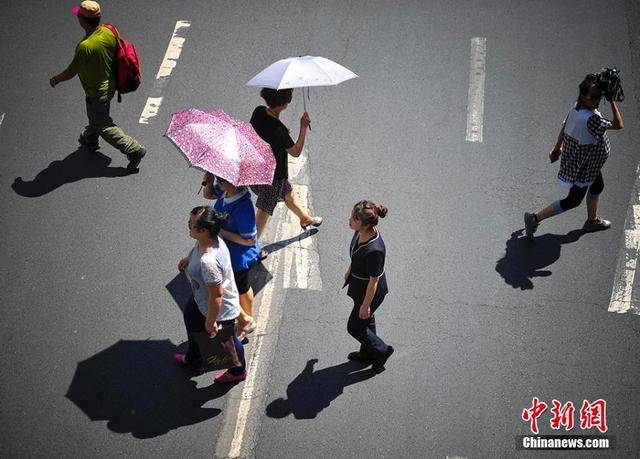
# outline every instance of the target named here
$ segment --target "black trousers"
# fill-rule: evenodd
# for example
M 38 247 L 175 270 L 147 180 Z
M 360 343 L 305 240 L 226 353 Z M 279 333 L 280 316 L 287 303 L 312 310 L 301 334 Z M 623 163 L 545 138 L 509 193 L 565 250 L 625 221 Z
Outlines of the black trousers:
M 375 310 L 380 306 L 384 298 L 374 299 L 371 306 L 371 316 L 367 319 L 359 319 L 359 310 L 362 302 L 354 300 L 354 306 L 350 315 L 347 326 L 348 333 L 360 343 L 360 353 L 364 358 L 375 359 L 383 357 L 387 351 L 387 345 L 376 333 L 376 326 L 374 314 Z

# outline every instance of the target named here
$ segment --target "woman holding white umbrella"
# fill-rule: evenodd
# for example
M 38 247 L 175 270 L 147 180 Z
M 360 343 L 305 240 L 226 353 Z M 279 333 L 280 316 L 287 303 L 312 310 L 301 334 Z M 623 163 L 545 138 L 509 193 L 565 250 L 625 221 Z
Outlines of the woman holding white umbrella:
M 271 146 L 276 162 L 276 167 L 273 181 L 271 185 L 258 185 L 250 187 L 258 197 L 256 204 L 257 209 L 256 214 L 257 235 L 259 240 L 269 218 L 272 214 L 278 202 L 284 201 L 287 207 L 299 218 L 301 227 L 305 229 L 310 226 L 319 227 L 323 218 L 309 215 L 307 211 L 301 207 L 288 179 L 288 155 L 298 157 L 302 152 L 311 119 L 306 111 L 300 119 L 300 128 L 297 141 L 293 141 L 289 134 L 289 130 L 279 119 L 281 112 L 287 108 L 292 99 L 292 89 L 277 90 L 269 88 L 263 88 L 260 94 L 268 106 L 256 106 L 251 118 L 250 123 L 261 138 Z M 267 254 L 261 251 L 260 257 L 264 258 Z

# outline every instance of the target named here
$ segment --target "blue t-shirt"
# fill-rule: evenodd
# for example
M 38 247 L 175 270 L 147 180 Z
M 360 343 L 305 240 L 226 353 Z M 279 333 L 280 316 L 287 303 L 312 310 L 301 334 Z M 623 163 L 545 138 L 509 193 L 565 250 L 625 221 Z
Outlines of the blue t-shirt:
M 214 205 L 214 209 L 218 212 L 229 214 L 229 220 L 223 229 L 238 234 L 244 239 L 254 239 L 255 243 L 251 246 L 242 245 L 225 239 L 225 241 L 231 256 L 231 261 L 234 272 L 250 268 L 257 260 L 260 248 L 257 238 L 257 231 L 255 217 L 255 211 L 249 190 L 245 190 L 230 198 L 226 198 L 224 194 L 220 194 Z M 217 192 L 220 190 L 213 190 Z

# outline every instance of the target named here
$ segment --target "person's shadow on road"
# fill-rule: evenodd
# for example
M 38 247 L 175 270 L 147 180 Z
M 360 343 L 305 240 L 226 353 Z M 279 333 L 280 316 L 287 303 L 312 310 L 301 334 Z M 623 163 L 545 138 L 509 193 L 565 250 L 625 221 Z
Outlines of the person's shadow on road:
M 573 230 L 565 235 L 545 234 L 537 237 L 533 240 L 527 239 L 523 234 L 523 229 L 512 232 L 510 239 L 506 243 L 505 255 L 497 261 L 495 269 L 509 286 L 523 290 L 534 289 L 532 279 L 536 277 L 547 277 L 553 273 L 549 270 L 545 269 L 557 261 L 560 257 L 562 245 L 576 242 L 583 234 L 583 230 Z
M 316 234 L 319 232 L 319 228 L 309 228 L 304 230 L 299 234 L 293 237 L 283 240 L 271 243 L 261 248 L 268 254 L 270 254 L 279 250 L 283 249 L 288 246 L 294 243 L 299 242 Z
M 319 359 L 313 359 L 308 361 L 304 369 L 287 387 L 287 399 L 279 398 L 271 402 L 266 408 L 266 415 L 272 418 L 283 418 L 291 414 L 297 419 L 313 419 L 335 399 L 342 394 L 345 387 L 374 377 L 379 371 L 370 368 L 365 370 L 364 365 L 349 361 L 338 365 L 315 371 L 313 367 Z
M 88 178 L 107 177 L 122 177 L 132 174 L 124 167 L 108 167 L 113 159 L 99 152 L 87 152 L 79 148 L 62 160 L 53 161 L 47 168 L 38 173 L 32 181 L 24 181 L 19 175 L 11 186 L 17 194 L 26 197 L 40 197 L 66 184 Z
M 79 407 L 92 421 L 107 420 L 107 426 L 111 431 L 119 433 L 130 433 L 136 438 L 152 438 L 165 434 L 174 429 L 208 420 L 221 413 L 220 409 L 202 407 L 207 401 L 224 396 L 232 386 L 213 384 L 198 390 L 195 382 L 190 379 L 194 374 L 177 366 L 171 355 L 180 349 L 167 340 L 122 341 L 79 363 L 67 393 L 66 397 Z

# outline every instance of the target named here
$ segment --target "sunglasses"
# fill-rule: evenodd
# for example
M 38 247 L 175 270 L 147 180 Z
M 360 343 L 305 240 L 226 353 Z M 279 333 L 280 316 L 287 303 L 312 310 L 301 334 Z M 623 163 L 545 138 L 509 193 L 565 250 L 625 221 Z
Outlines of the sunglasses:
M 198 223 L 195 224 L 192 224 L 190 220 L 188 222 L 188 227 L 190 230 L 195 228 L 197 229 L 200 227 L 196 224 Z
M 601 100 L 601 99 L 603 95 L 601 94 L 592 94 L 587 96 L 586 97 L 586 98 L 593 101 L 597 101 Z

